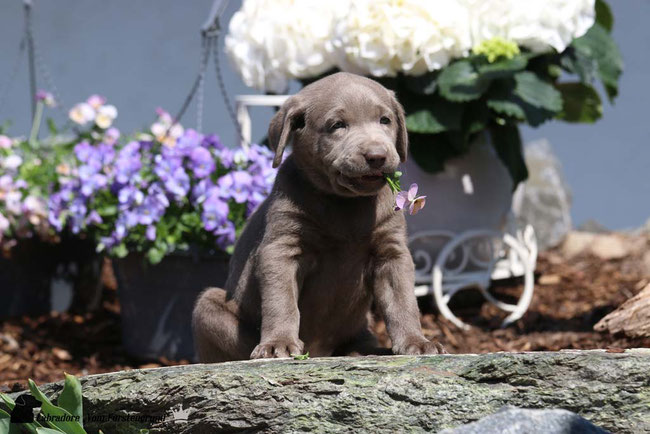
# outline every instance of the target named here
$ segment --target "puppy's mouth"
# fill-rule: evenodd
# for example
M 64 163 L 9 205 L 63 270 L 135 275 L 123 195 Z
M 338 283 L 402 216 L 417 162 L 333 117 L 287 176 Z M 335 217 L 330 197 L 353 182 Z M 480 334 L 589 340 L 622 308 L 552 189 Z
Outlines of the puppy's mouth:
M 354 192 L 362 195 L 376 193 L 386 182 L 383 172 L 379 171 L 374 171 L 374 172 L 357 175 L 347 175 L 340 173 L 341 184 L 348 189 Z

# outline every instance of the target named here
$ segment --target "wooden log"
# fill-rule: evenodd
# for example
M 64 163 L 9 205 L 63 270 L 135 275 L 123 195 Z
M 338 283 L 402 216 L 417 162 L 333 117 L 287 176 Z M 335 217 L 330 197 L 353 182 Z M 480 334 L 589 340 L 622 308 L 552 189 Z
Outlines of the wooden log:
M 607 331 L 612 334 L 622 333 L 629 337 L 650 337 L 650 283 L 643 290 L 636 295 L 625 302 L 615 310 L 603 318 L 594 326 L 594 330 L 602 332 Z
M 403 356 L 250 361 L 206 365 L 202 364 L 127 371 L 89 376 L 82 379 L 84 402 L 84 423 L 89 432 L 132 433 L 148 427 L 155 432 L 193 433 L 238 432 L 404 432 L 433 432 L 471 422 L 494 413 L 506 405 L 527 408 L 563 408 L 579 414 L 598 426 L 617 433 L 650 432 L 650 350 L 638 349 L 617 353 L 609 353 L 602 350 L 470 355 Z M 56 395 L 63 387 L 59 382 L 42 387 L 49 396 Z

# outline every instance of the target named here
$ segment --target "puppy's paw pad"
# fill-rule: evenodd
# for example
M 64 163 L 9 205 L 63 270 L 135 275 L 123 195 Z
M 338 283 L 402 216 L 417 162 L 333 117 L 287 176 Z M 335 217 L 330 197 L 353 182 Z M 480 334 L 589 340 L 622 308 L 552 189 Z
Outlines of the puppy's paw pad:
M 252 352 L 250 358 L 253 359 L 276 358 L 289 358 L 293 354 L 302 354 L 305 345 L 299 340 L 276 340 L 258 344 Z

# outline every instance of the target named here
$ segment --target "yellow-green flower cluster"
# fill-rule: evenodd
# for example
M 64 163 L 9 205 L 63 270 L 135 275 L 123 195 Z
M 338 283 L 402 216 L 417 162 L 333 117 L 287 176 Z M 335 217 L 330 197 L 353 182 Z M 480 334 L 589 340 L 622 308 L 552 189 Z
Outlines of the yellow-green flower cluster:
M 520 53 L 519 47 L 515 42 L 509 41 L 500 37 L 494 37 L 494 38 L 484 41 L 474 47 L 472 52 L 477 55 L 484 55 L 488 60 L 488 62 L 492 63 L 501 58 L 511 59 L 512 58 Z

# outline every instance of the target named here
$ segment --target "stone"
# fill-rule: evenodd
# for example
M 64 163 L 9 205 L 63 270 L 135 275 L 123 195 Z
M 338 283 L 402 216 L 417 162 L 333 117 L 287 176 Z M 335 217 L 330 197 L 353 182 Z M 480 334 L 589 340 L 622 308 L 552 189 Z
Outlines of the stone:
M 601 259 L 606 260 L 610 260 L 621 259 L 625 257 L 629 254 L 628 246 L 623 237 L 612 233 L 610 234 L 600 234 L 595 237 L 592 244 L 590 246 L 590 252 Z
M 571 231 L 566 237 L 562 245 L 561 249 L 564 256 L 569 259 L 582 254 L 591 254 L 603 260 L 614 260 L 624 258 L 630 254 L 630 241 L 623 234 L 611 233 L 603 233 L 605 234 L 577 231 Z
M 527 144 L 524 149 L 525 160 L 529 173 L 529 177 L 526 182 L 521 185 L 513 200 L 513 207 L 515 214 L 525 222 L 531 224 L 535 230 L 539 249 L 544 250 L 559 245 L 572 227 L 571 210 L 571 192 L 563 174 L 561 163 L 554 153 L 550 143 L 545 138 Z
M 241 361 L 217 364 L 199 364 L 126 371 L 88 376 L 80 379 L 83 388 L 84 426 L 89 432 L 132 433 L 146 427 L 154 432 L 200 433 L 225 432 L 256 432 L 273 433 L 296 432 L 362 432 L 385 433 L 408 432 L 435 432 L 473 422 L 493 414 L 505 406 L 542 409 L 567 408 L 598 426 L 616 433 L 650 432 L 650 350 L 636 349 L 615 353 L 600 350 L 580 351 L 413 356 L 357 357 Z M 43 386 L 42 391 L 52 398 L 61 392 L 62 382 Z
M 591 244 L 596 236 L 595 234 L 586 232 L 573 231 L 568 233 L 561 246 L 561 250 L 564 257 L 569 259 L 584 253 L 588 251 Z
M 476 422 L 464 425 L 454 429 L 445 429 L 439 434 L 568 434 L 604 434 L 608 432 L 596 426 L 573 412 L 561 409 L 542 410 L 510 408 L 505 408 L 495 414 L 485 417 Z

